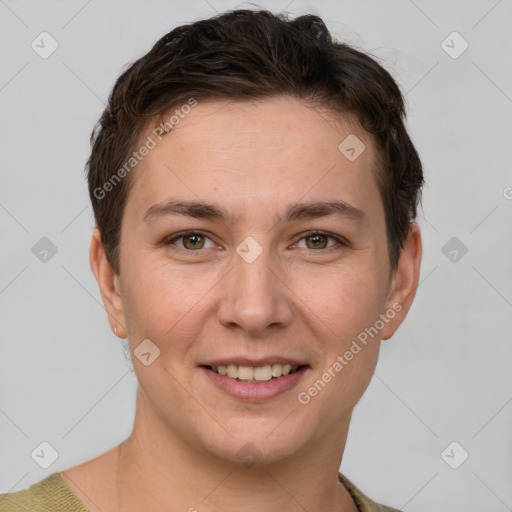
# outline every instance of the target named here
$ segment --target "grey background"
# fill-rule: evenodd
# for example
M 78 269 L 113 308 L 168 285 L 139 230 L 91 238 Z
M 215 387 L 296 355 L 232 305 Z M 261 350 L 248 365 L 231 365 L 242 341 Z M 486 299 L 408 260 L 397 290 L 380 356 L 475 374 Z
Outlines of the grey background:
M 407 96 L 410 130 L 424 164 L 427 182 L 420 221 L 424 239 L 421 284 L 410 315 L 393 339 L 383 343 L 375 378 L 355 411 L 341 470 L 374 499 L 413 512 L 464 510 L 468 512 L 512 510 L 512 347 L 510 334 L 512 326 L 512 196 L 511 151 L 512 129 L 512 1 L 442 1 L 419 0 L 291 2 L 284 0 L 257 5 L 294 14 L 319 13 L 337 37 L 373 54 L 393 73 Z M 48 475 L 98 455 L 128 437 L 133 422 L 136 381 L 126 360 L 125 346 L 111 333 L 88 261 L 88 247 L 93 222 L 83 172 L 93 126 L 122 67 L 147 52 L 155 41 L 174 26 L 247 4 L 224 0 L 156 1 L 28 1 L 0 0 L 0 155 L 1 159 L 0 218 L 2 237 L 0 265 L 0 312 L 2 324 L 0 362 L 0 493 L 20 490 Z M 45 440 L 59 453 L 52 465 L 43 470 L 30 455 Z M 45 60 L 30 45 L 47 30 L 60 46 Z M 47 243 L 46 236 L 58 250 L 40 261 Z M 470 457 L 456 469 L 449 466 L 459 464 L 464 449 Z M 452 32 L 457 31 L 470 46 L 456 58 L 465 43 Z

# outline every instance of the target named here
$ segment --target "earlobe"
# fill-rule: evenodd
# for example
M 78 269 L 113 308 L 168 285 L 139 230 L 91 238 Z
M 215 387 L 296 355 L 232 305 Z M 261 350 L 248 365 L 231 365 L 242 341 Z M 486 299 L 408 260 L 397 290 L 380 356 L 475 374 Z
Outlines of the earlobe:
M 402 249 L 398 263 L 393 275 L 391 282 L 389 294 L 386 303 L 386 312 L 393 310 L 393 315 L 386 324 L 382 331 L 382 339 L 386 340 L 390 338 L 405 318 L 411 306 L 417 290 L 419 278 L 422 252 L 421 233 L 418 225 L 414 222 L 410 228 L 407 238 Z
M 95 228 L 92 235 L 90 247 L 90 266 L 98 284 L 104 305 L 107 312 L 109 324 L 116 335 L 120 338 L 127 338 L 127 333 L 119 277 L 115 273 L 107 258 L 104 248 L 101 241 L 101 236 L 98 228 Z

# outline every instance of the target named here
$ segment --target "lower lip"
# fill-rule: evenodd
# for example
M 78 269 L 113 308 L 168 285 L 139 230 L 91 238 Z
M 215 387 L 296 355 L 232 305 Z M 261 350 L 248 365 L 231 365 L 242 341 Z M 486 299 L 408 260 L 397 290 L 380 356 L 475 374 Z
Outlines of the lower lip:
M 215 385 L 228 394 L 236 398 L 252 402 L 256 402 L 273 399 L 278 396 L 296 386 L 299 381 L 307 370 L 308 366 L 302 366 L 299 370 L 294 373 L 283 376 L 262 382 L 247 382 L 238 380 L 217 373 L 205 367 L 200 367 L 213 382 Z

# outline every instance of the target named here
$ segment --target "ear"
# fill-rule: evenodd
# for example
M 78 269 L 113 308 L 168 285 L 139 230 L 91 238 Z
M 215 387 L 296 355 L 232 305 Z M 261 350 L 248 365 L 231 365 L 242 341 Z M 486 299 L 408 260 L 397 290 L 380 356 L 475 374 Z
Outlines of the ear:
M 116 275 L 108 260 L 103 246 L 101 240 L 101 236 L 98 228 L 94 228 L 90 246 L 90 266 L 98 284 L 104 305 L 107 312 L 109 324 L 116 335 L 120 338 L 126 338 L 127 334 L 124 310 L 121 294 L 121 288 L 118 275 Z
M 382 331 L 382 339 L 385 340 L 390 338 L 405 318 L 411 306 L 417 290 L 419 278 L 422 250 L 421 235 L 419 227 L 416 223 L 412 223 L 409 232 L 401 252 L 397 266 L 393 273 L 389 293 L 386 302 L 386 311 L 394 311 L 394 316 L 387 315 L 390 319 L 385 325 Z

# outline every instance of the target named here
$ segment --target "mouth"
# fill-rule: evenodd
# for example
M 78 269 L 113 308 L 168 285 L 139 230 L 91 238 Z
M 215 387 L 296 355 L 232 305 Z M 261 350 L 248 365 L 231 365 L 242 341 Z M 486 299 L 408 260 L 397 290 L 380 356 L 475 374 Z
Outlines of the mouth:
M 256 362 L 243 361 L 244 364 L 226 363 L 226 361 L 217 361 L 218 364 L 200 365 L 200 369 L 211 384 L 220 391 L 236 399 L 248 402 L 256 402 L 261 403 L 276 399 L 285 393 L 290 391 L 298 385 L 310 368 L 307 364 L 298 364 L 281 360 L 280 362 L 260 361 L 258 366 Z
M 217 374 L 233 379 L 244 382 L 265 382 L 285 376 L 293 374 L 301 370 L 305 365 L 297 365 L 274 363 L 255 367 L 246 365 L 241 365 L 233 364 L 213 366 L 209 365 L 204 365 L 203 367 Z

